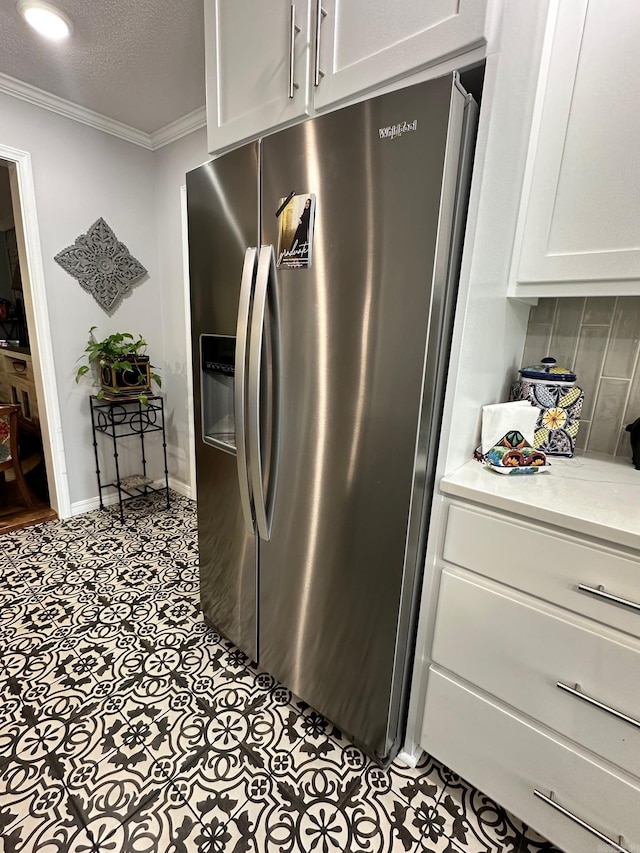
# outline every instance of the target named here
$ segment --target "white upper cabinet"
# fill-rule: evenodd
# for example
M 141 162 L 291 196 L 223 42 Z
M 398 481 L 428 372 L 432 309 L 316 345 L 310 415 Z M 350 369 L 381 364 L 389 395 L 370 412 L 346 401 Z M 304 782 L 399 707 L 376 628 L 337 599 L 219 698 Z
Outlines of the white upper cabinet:
M 219 152 L 338 104 L 484 44 L 488 0 L 323 0 L 204 0 L 207 95 L 207 116 L 209 152 Z
M 219 151 L 305 116 L 309 114 L 310 29 L 312 0 L 298 0 L 294 3 L 272 0 L 205 0 L 205 34 L 208 146 L 211 152 Z
M 317 110 L 334 104 L 481 45 L 485 40 L 486 0 L 363 0 L 315 0 L 316 11 L 314 29 L 318 20 L 317 9 L 321 6 L 319 41 L 319 59 L 320 77 L 314 72 L 314 105 Z M 314 44 L 318 39 L 317 30 L 314 34 Z
M 555 0 L 551 6 L 521 206 L 511 274 L 510 293 L 517 296 L 640 294 L 640 219 L 638 195 L 640 184 L 640 110 L 636 107 L 639 78 L 638 47 L 640 43 L 640 10 L 637 3 L 624 0 Z

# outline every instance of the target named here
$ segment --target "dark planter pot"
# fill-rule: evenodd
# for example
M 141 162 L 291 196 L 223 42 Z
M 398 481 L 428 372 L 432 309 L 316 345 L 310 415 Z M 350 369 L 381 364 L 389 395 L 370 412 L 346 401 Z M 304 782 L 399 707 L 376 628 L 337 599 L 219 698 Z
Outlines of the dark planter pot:
M 101 367 L 100 380 L 102 390 L 106 396 L 130 396 L 151 391 L 151 368 L 148 356 L 139 356 L 131 355 L 118 360 L 128 360 L 131 364 L 131 370 L 115 369 L 108 363 Z

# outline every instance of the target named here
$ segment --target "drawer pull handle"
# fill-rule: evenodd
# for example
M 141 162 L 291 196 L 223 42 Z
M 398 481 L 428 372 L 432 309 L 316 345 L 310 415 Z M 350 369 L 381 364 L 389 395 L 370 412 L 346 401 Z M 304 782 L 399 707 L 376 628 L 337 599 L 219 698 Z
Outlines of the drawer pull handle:
M 27 372 L 27 362 L 20 360 L 12 360 L 12 366 L 15 372 L 22 374 Z
M 619 853 L 630 853 L 630 851 L 619 843 L 602 833 L 561 805 L 555 801 L 553 791 L 548 796 L 534 788 L 533 794 L 540 799 L 567 817 L 611 847 L 611 848 Z M 620 842 L 624 841 L 621 836 Z
M 635 727 L 640 728 L 640 721 L 637 720 L 621 712 L 580 691 L 577 684 L 573 687 L 562 682 L 558 681 L 557 687 L 566 692 L 586 702 Z
M 606 592 L 602 586 L 595 588 L 582 583 L 578 585 L 578 589 L 583 592 L 599 597 L 605 600 L 634 610 L 640 613 L 640 604 L 634 602 L 620 597 L 610 593 Z

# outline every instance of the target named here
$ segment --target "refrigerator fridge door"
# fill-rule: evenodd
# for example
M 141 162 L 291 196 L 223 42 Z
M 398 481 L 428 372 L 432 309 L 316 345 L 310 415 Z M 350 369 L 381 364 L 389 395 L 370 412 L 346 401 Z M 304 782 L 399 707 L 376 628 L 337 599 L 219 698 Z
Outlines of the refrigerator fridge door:
M 408 625 L 418 571 L 423 567 L 424 518 L 430 498 L 425 459 L 438 419 L 439 404 L 434 393 L 437 365 L 426 358 L 439 349 L 465 98 L 448 77 L 383 96 L 293 127 L 263 140 L 262 242 L 278 248 L 277 286 L 280 317 L 280 403 L 278 483 L 269 541 L 260 541 L 259 620 L 259 659 L 262 666 L 368 750 L 382 757 L 393 751 L 407 654 Z M 281 224 L 291 192 L 303 197 L 288 224 Z M 301 227 L 308 233 L 310 246 L 305 248 Z M 306 249 L 311 249 L 311 265 L 306 267 Z M 315 221 L 303 222 L 305 208 Z
M 256 529 L 260 538 L 267 541 L 270 537 L 271 522 L 277 486 L 279 421 L 279 317 L 274 253 L 272 246 L 262 246 L 258 258 L 251 321 L 247 410 L 250 472 L 250 477 Z
M 259 144 L 244 146 L 187 174 L 188 223 L 195 409 L 196 415 L 196 455 L 201 601 L 205 619 L 254 659 L 256 655 L 257 622 L 256 618 L 257 548 L 253 527 L 242 426 L 243 414 L 236 403 L 235 385 L 243 384 L 245 365 L 241 358 L 248 333 L 250 299 L 255 273 L 257 254 L 246 249 L 258 243 L 259 189 L 258 184 Z

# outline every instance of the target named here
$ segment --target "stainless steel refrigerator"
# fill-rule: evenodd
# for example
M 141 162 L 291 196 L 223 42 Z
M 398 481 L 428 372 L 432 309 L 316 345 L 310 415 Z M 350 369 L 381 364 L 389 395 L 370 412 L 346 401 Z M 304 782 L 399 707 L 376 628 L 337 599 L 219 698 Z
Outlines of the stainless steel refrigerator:
M 187 174 L 187 186 L 196 426 L 198 515 L 202 607 L 206 620 L 303 700 L 327 717 L 365 750 L 383 760 L 396 753 L 401 738 L 435 464 L 477 107 L 455 74 L 380 96 L 294 126 L 225 154 Z

